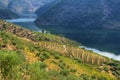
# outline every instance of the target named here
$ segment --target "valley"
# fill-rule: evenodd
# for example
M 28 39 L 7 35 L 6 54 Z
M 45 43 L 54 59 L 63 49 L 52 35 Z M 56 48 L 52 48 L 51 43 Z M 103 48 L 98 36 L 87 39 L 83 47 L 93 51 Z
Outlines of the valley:
M 120 40 L 120 26 L 119 22 L 120 18 L 119 16 L 119 12 L 120 6 L 119 8 L 120 0 L 113 1 L 115 0 L 4 0 L 0 0 L 0 80 L 120 80 Z

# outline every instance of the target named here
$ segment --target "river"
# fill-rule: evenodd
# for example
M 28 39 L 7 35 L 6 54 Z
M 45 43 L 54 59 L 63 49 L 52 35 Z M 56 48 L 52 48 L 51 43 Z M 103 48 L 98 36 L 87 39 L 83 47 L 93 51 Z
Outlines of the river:
M 18 18 L 16 19 L 6 20 L 6 21 L 19 25 L 23 27 L 31 30 L 40 32 L 42 30 L 36 26 L 34 22 L 36 19 L 37 18 Z
M 36 26 L 34 22 L 36 19 L 37 18 L 19 18 L 17 19 L 8 20 L 6 21 L 14 23 L 23 27 L 31 30 L 40 32 L 42 30 Z M 116 60 L 120 61 L 120 55 L 116 55 L 113 53 L 99 50 L 95 48 L 91 48 L 84 46 L 79 46 L 86 49 L 87 50 L 92 50 L 94 52 L 103 56 L 105 56 L 113 59 Z

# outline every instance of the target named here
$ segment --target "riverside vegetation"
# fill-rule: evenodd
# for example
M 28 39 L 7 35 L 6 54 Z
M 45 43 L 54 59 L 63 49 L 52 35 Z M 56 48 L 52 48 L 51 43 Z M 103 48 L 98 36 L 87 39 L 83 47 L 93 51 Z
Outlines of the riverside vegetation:
M 32 31 L 22 28 L 19 26 L 0 20 L 0 80 L 120 80 L 120 63 L 119 61 L 115 61 L 92 52 L 93 51 L 88 51 L 82 48 L 77 47 L 80 45 L 76 42 L 68 39 L 62 36 L 55 35 L 48 33 L 41 33 Z

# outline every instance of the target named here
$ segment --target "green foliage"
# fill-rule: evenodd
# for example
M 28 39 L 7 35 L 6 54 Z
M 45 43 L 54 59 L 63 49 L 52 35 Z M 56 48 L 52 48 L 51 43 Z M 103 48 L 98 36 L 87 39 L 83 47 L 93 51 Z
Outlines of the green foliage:
M 83 74 L 79 77 L 83 78 L 83 80 L 89 80 L 89 76 L 85 74 Z
M 0 30 L 1 30 L 0 35 L 0 78 L 4 80 L 49 80 L 90 80 L 105 79 L 105 78 L 109 80 L 111 78 L 114 80 L 116 79 L 112 76 L 110 76 L 109 77 L 108 72 L 104 73 L 102 73 L 97 70 L 100 67 L 96 65 L 87 64 L 89 63 L 83 63 L 86 61 L 82 61 L 81 56 L 86 59 L 87 56 L 89 60 L 91 57 L 88 56 L 88 54 L 92 56 L 92 58 L 96 58 L 94 60 L 98 57 L 102 57 L 96 54 L 91 52 L 84 50 L 85 51 L 84 54 L 86 55 L 82 55 L 83 51 L 83 49 L 80 49 L 74 45 L 71 45 L 71 41 L 62 37 L 57 36 L 50 34 L 45 34 L 34 32 L 28 31 L 30 30 L 23 29 L 14 25 L 9 24 L 11 23 L 6 23 L 3 21 L 6 27 L 6 28 L 1 29 L 2 22 L 0 20 Z M 120 67 L 118 62 L 113 62 L 115 63 L 106 63 L 104 67 L 107 65 L 109 65 L 112 67 L 110 68 L 114 75 L 118 77 L 119 75 L 119 71 Z M 62 52 L 64 51 L 63 45 L 65 44 L 69 54 L 67 55 L 71 55 L 75 56 L 75 59 L 74 57 L 66 56 L 66 53 Z M 72 53 L 77 53 L 75 52 L 79 52 L 79 54 L 75 55 Z M 80 58 L 78 59 L 76 59 L 76 56 Z M 82 73 L 85 71 L 86 75 Z M 96 73 L 96 75 L 95 75 L 92 73 Z M 81 75 L 79 74 L 83 74 L 83 75 L 79 76 Z M 17 32 L 18 30 L 19 32 L 19 33 Z M 38 38 L 38 39 L 35 38 L 39 37 Z M 101 58 L 100 60 L 100 62 L 102 58 Z M 96 55 L 95 57 L 93 56 Z M 75 69 L 74 67 L 75 65 Z
M 65 69 L 62 69 L 60 72 L 61 75 L 65 76 L 69 75 L 69 70 Z
M 108 66 L 104 67 L 104 71 L 108 72 L 108 67 L 106 67 Z
M 14 72 L 16 71 L 14 71 L 16 68 L 17 67 L 24 61 L 22 60 L 21 59 L 16 52 L 10 51 L 0 51 L 0 70 L 2 74 L 4 79 L 9 78 L 10 78 L 10 79 L 14 77 Z
M 66 69 L 67 67 L 66 63 L 60 60 L 59 64 L 57 65 L 62 69 Z
M 48 52 L 44 52 L 43 55 L 46 59 L 50 58 L 50 53 Z
M 35 55 L 39 57 L 41 61 L 43 61 L 50 58 L 50 53 L 48 51 L 44 50 L 42 51 L 37 53 L 37 54 Z
M 75 68 L 71 68 L 70 71 L 70 72 L 75 73 L 77 70 Z
M 60 55 L 57 53 L 55 53 L 54 56 L 55 59 L 60 59 Z
M 42 62 L 40 64 L 40 68 L 43 69 L 45 69 L 47 67 L 46 63 Z

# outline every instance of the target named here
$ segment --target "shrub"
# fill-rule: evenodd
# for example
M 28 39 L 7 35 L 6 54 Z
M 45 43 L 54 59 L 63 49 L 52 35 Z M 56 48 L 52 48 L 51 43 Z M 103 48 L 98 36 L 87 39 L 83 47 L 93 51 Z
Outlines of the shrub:
M 43 62 L 40 63 L 40 68 L 43 69 L 45 69 L 47 66 L 47 64 Z
M 70 72 L 75 73 L 77 70 L 78 69 L 72 68 L 71 67 Z
M 69 70 L 65 69 L 64 69 L 60 71 L 60 74 L 64 76 L 68 76 L 69 72 Z
M 66 68 L 66 64 L 64 62 L 60 62 L 62 63 L 58 63 L 60 64 L 58 65 L 61 69 L 65 69 Z
M 54 53 L 54 58 L 56 59 L 60 59 L 60 55 L 56 53 L 55 55 Z
M 50 58 L 50 53 L 48 52 L 44 52 L 43 55 L 45 58 L 46 59 Z
M 14 71 L 15 72 L 17 71 L 15 71 L 18 65 L 21 64 L 22 60 L 20 59 L 16 52 L 6 51 L 0 51 L 0 66 L 1 72 L 3 76 L 4 80 L 5 79 L 9 77 L 10 79 L 14 77 L 15 77 Z M 17 73 L 16 74 L 17 76 Z
M 83 80 L 89 80 L 89 76 L 85 74 L 83 74 L 79 77 L 83 78 Z
M 27 66 L 28 68 L 27 73 L 29 74 L 30 78 L 31 79 L 25 79 L 28 80 L 49 80 L 48 74 L 47 74 L 46 70 L 42 69 L 46 67 L 46 65 L 44 63 L 36 62 L 34 63 L 33 63 Z
M 107 73 L 108 71 L 108 67 L 106 67 L 108 66 L 104 67 L 104 69 Z

